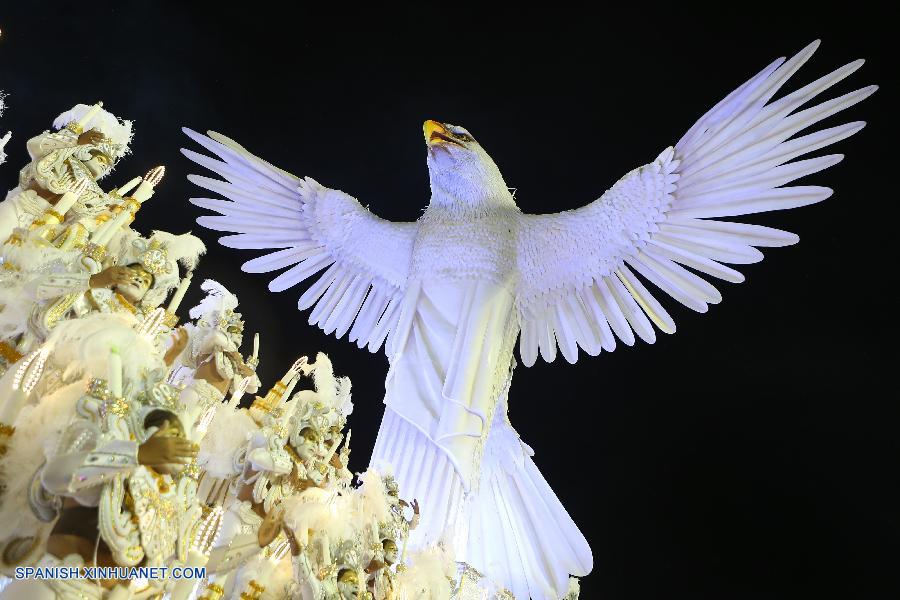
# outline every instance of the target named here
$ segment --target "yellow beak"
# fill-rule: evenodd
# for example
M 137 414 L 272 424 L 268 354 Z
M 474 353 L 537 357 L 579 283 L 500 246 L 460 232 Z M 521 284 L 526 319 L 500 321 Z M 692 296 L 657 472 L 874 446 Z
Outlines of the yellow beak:
M 443 139 L 441 136 L 451 137 L 451 134 L 443 124 L 434 120 L 426 120 L 424 123 L 423 128 L 426 144 L 431 145 L 438 143 L 444 143 L 448 140 Z

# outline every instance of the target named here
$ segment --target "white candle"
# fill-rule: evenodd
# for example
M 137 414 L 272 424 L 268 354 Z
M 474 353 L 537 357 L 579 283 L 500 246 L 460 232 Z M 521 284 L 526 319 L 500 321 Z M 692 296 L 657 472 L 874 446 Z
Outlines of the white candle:
M 303 367 L 307 364 L 307 357 L 302 357 L 294 362 L 292 366 L 285 374 L 280 380 L 282 384 L 286 385 L 293 379 L 297 376 L 297 374 L 303 371 Z
M 132 196 L 136 201 L 143 202 L 147 200 L 153 195 L 154 187 L 145 180 L 140 183 L 137 189 Z
M 253 348 L 253 352 L 251 358 L 251 362 L 252 360 L 255 365 L 258 361 L 259 350 L 260 344 L 260 337 L 259 333 L 254 334 Z
M 148 172 L 132 196 L 136 200 L 140 202 L 146 201 L 153 195 L 155 186 L 159 184 L 165 173 L 165 168 L 162 166 L 158 166 Z
M 251 377 L 244 377 L 241 381 L 236 387 L 234 392 L 229 401 L 229 406 L 233 408 L 238 406 L 240 400 L 244 394 L 252 379 Z
M 93 241 L 101 239 L 105 236 L 107 231 L 110 227 L 114 218 L 113 212 L 106 211 L 109 216 L 91 235 L 90 239 Z
M 131 218 L 131 213 L 124 208 L 110 223 L 107 228 L 102 228 L 102 231 L 95 233 L 91 241 L 100 246 L 105 246 L 112 238 Z
M 117 193 L 121 196 L 124 196 L 130 192 L 136 186 L 142 181 L 142 178 L 139 176 L 130 180 L 124 185 L 117 189 Z
M 82 179 L 62 196 L 55 205 L 52 210 L 64 217 L 67 211 L 71 209 L 77 201 L 80 196 L 88 186 L 88 179 Z
M 16 418 L 27 400 L 27 396 L 22 389 L 16 388 L 7 394 L 6 402 L 0 408 L 0 423 L 10 425 L 14 425 Z
M 88 123 L 96 116 L 103 106 L 103 102 L 101 101 L 91 107 L 89 111 L 80 119 L 77 121 L 76 126 L 79 130 L 84 131 Z
M 192 281 L 192 274 L 190 271 L 180 282 L 178 287 L 170 302 L 167 311 L 172 314 L 175 314 L 181 303 Z
M 279 402 L 279 406 L 285 403 L 290 397 L 299 380 L 299 376 L 295 376 L 287 386 L 284 393 L 283 393 Z
M 122 394 L 122 359 L 117 348 L 113 346 L 110 350 L 108 369 L 108 386 L 115 398 L 120 398 Z

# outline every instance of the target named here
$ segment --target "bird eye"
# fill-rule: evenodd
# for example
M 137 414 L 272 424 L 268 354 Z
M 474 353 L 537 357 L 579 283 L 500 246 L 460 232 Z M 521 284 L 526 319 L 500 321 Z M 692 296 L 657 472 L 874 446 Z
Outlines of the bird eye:
M 453 134 L 456 138 L 462 141 L 470 142 L 475 140 L 470 135 L 464 132 L 457 132 Z

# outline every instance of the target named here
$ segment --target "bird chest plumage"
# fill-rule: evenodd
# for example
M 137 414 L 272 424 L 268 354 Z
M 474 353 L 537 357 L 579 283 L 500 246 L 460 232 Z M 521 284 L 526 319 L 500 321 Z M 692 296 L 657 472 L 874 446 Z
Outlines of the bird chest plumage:
M 515 263 L 516 242 L 520 213 L 515 209 L 499 208 L 473 213 L 469 211 L 463 212 L 433 205 L 420 218 L 413 250 L 410 277 L 431 280 L 475 279 L 492 281 L 504 285 L 513 285 L 516 277 Z

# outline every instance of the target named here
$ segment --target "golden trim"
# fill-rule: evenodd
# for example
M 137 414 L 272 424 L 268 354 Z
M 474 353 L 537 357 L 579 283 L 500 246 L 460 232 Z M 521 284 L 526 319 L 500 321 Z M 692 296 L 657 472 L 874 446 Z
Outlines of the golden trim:
M 266 588 L 257 583 L 256 581 L 251 579 L 248 583 L 248 586 L 252 588 L 257 594 L 262 594 L 265 590 Z
M 123 307 L 127 310 L 133 314 L 137 314 L 137 308 L 123 296 L 120 293 L 116 292 L 115 297 L 121 305 Z
M 0 358 L 2 358 L 10 365 L 11 365 L 21 359 L 23 355 L 5 341 L 0 341 Z

